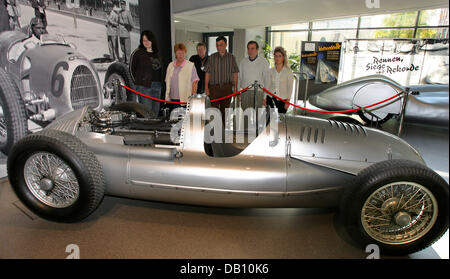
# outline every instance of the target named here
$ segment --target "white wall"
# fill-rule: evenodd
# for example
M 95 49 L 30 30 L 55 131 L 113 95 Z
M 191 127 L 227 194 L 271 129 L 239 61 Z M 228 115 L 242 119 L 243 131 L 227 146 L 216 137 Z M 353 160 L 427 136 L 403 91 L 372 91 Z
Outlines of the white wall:
M 189 61 L 189 58 L 193 55 L 197 54 L 196 49 L 196 45 L 203 40 L 203 37 L 202 33 L 186 31 L 184 30 L 175 30 L 175 43 L 183 43 L 186 45 L 187 49 L 187 53 L 186 57 Z
M 258 35 L 265 40 L 265 28 L 252 28 L 248 29 L 234 29 L 233 48 L 233 54 L 235 55 L 237 63 L 239 64 L 241 60 L 247 56 L 247 42 L 254 40 L 260 42 L 256 39 Z M 262 54 L 261 43 L 260 45 L 260 56 Z

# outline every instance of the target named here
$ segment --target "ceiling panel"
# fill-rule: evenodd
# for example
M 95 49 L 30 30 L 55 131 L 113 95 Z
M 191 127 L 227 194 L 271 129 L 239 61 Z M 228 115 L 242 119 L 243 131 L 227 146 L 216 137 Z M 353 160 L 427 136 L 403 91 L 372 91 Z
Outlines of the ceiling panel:
M 338 18 L 351 16 L 389 13 L 410 10 L 427 9 L 444 7 L 448 7 L 448 1 L 438 0 L 342 0 L 250 0 L 246 1 L 228 0 L 215 0 L 206 5 L 208 1 L 190 0 L 173 0 L 174 12 L 174 17 L 183 24 L 185 29 L 193 28 L 202 29 L 207 28 L 216 30 L 219 29 L 237 29 L 259 27 L 294 23 L 333 18 Z M 379 7 L 371 8 L 366 5 L 372 3 L 379 3 Z M 183 1 L 182 4 L 177 1 Z

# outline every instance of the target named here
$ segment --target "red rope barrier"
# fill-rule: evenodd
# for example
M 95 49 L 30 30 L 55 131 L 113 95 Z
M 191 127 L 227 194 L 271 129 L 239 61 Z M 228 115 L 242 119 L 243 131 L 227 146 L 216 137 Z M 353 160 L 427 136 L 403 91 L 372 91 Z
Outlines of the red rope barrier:
M 149 96 L 148 96 L 133 89 L 123 84 L 121 84 L 121 86 L 130 91 L 141 96 L 157 101 L 167 103 L 177 104 L 181 105 L 185 105 L 187 103 L 185 102 L 179 102 L 164 100 Z M 210 101 L 211 103 L 223 100 L 234 96 L 242 93 L 248 90 L 249 88 L 250 87 L 246 87 L 246 88 L 226 96 L 219 98 L 214 99 Z
M 164 100 L 149 96 L 148 96 L 133 89 L 123 84 L 121 84 L 121 86 L 130 91 L 143 97 L 149 98 L 149 99 L 161 102 L 175 104 L 184 105 L 188 103 L 184 102 L 179 102 Z
M 367 109 L 380 104 L 384 103 L 401 96 L 401 93 L 395 95 L 391 97 L 376 103 L 360 108 L 348 110 L 336 111 L 326 111 L 310 109 L 293 104 L 277 96 L 265 88 L 262 88 L 263 91 L 275 98 L 285 103 L 295 107 L 301 109 L 312 112 L 325 113 L 344 113 L 342 114 L 356 112 L 363 109 Z M 130 91 L 141 96 L 157 101 L 167 103 L 177 104 L 184 105 L 187 103 L 185 102 L 179 102 L 164 100 L 148 96 L 128 87 L 122 83 L 121 86 Z M 246 88 L 226 96 L 219 98 L 214 99 L 210 101 L 211 103 L 223 100 L 229 98 L 247 91 L 250 87 L 246 87 Z
M 341 114 L 356 112 L 360 110 L 365 109 L 384 103 L 389 101 L 397 97 L 400 97 L 401 93 L 395 95 L 391 97 L 376 103 L 360 108 L 348 110 L 336 111 L 326 111 L 310 109 L 293 104 L 277 96 L 266 89 L 262 88 L 263 91 L 272 96 L 283 102 L 298 108 L 308 111 L 312 112 L 325 113 L 343 113 Z
M 234 96 L 242 93 L 248 90 L 250 88 L 248 87 L 245 88 L 237 92 L 230 94 L 230 95 L 219 98 L 214 99 L 210 101 L 211 103 L 223 100 Z

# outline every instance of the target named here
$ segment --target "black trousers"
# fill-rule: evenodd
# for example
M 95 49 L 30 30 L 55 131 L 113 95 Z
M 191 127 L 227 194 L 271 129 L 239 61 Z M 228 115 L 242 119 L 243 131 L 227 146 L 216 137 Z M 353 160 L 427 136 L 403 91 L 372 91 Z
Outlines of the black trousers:
M 284 102 L 279 100 L 274 97 L 270 96 L 267 96 L 266 98 L 266 102 L 267 106 L 274 108 L 277 108 L 279 114 L 280 113 L 286 113 L 285 104 Z
M 167 107 L 169 108 L 169 113 L 176 108 L 178 108 L 182 106 L 179 104 L 167 103 L 166 106 Z M 170 101 L 179 102 L 180 102 L 180 99 L 170 99 Z

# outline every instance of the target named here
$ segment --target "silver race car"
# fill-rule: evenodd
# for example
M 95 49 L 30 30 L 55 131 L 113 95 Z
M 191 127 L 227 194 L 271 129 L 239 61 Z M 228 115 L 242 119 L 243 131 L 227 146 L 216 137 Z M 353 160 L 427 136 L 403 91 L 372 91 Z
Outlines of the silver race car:
M 313 105 L 320 108 L 331 111 L 336 111 L 349 110 L 370 105 L 391 97 L 403 91 L 408 87 L 410 92 L 408 96 L 405 111 L 405 121 L 416 123 L 444 126 L 449 126 L 449 85 L 439 84 L 418 85 L 414 86 L 402 86 L 396 82 L 389 78 L 381 75 L 374 75 L 355 79 L 339 84 L 309 98 L 309 102 Z M 402 108 L 402 102 L 403 98 L 397 98 L 392 101 L 375 106 L 370 108 L 365 111 L 358 111 L 358 115 L 367 123 L 375 124 L 380 124 L 389 120 L 392 116 L 401 114 Z
M 100 110 L 103 106 L 102 88 L 97 73 L 93 68 L 90 62 L 70 44 L 66 43 L 62 37 L 46 34 L 40 34 L 36 36 L 19 31 L 5 31 L 0 34 L 0 150 L 7 153 L 15 142 L 27 134 L 28 128 L 28 120 L 33 121 L 39 125 L 44 126 L 65 113 L 87 106 Z M 39 22 L 35 23 L 32 27 L 38 27 Z
M 301 116 L 279 115 L 264 122 L 257 136 L 242 143 L 204 140 L 211 135 L 211 122 L 205 113 L 211 104 L 205 95 L 194 95 L 189 99 L 185 115 L 175 119 L 146 117 L 129 107 L 125 110 L 112 110 L 97 112 L 86 107 L 66 114 L 50 124 L 42 131 L 25 137 L 13 147 L 7 161 L 9 181 L 20 200 L 37 215 L 49 220 L 60 222 L 77 222 L 89 216 L 100 204 L 104 194 L 138 199 L 208 206 L 229 207 L 339 207 L 348 231 L 360 245 L 379 244 L 382 253 L 402 254 L 415 252 L 429 246 L 447 231 L 449 219 L 449 185 L 437 174 L 426 166 L 418 152 L 400 138 L 378 130 L 341 122 Z

